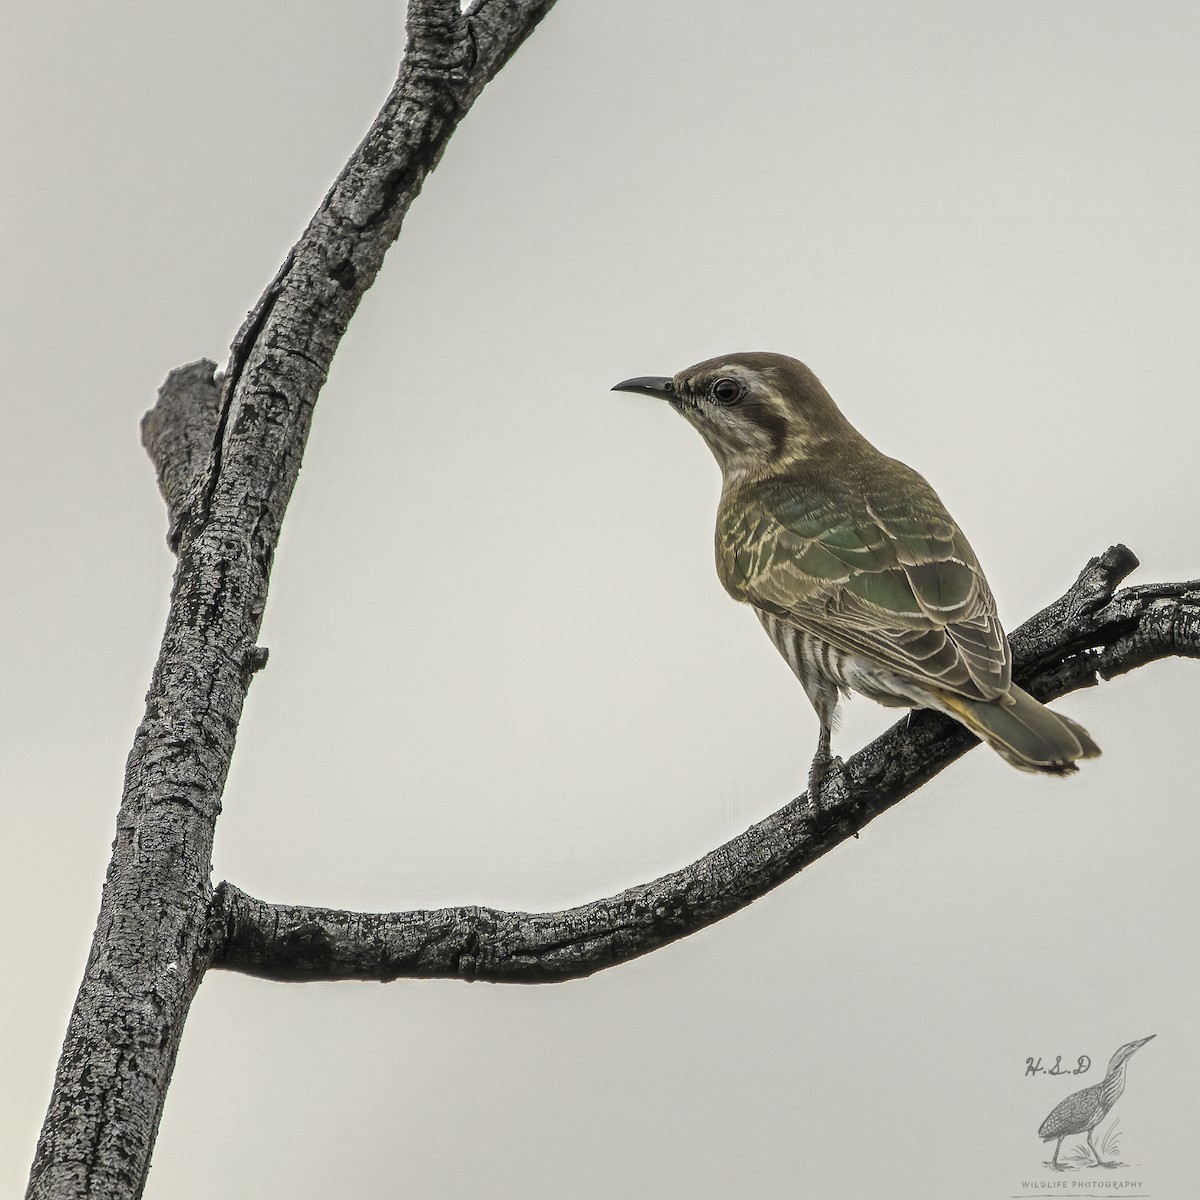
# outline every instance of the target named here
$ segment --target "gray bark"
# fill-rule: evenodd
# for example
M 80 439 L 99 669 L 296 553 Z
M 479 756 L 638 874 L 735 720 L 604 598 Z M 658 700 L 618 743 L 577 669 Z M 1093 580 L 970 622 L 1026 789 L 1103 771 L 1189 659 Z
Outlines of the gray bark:
M 920 713 L 850 760 L 845 775 L 827 789 L 833 807 L 818 829 L 798 800 L 697 863 L 655 882 L 565 913 L 523 914 L 476 908 L 393 914 L 360 914 L 262 904 L 227 884 L 211 890 L 211 843 L 247 687 L 266 654 L 256 645 L 279 528 L 300 466 L 311 414 L 337 345 L 406 213 L 461 117 L 555 0 L 478 0 L 464 16 L 452 0 L 411 0 L 405 63 L 383 109 L 235 340 L 223 378 L 205 361 L 172 372 L 142 430 L 169 512 L 169 540 L 178 557 L 169 615 L 142 722 L 131 751 L 96 933 L 67 1034 L 27 1193 L 42 1197 L 140 1196 L 189 1003 L 209 965 L 287 979 L 423 976 L 541 981 L 583 975 L 647 952 L 735 911 L 853 834 L 968 749 L 974 740 L 958 726 L 932 713 Z M 1093 562 L 1063 599 L 1019 630 L 1012 641 L 1023 682 L 1044 700 L 1170 654 L 1200 654 L 1200 584 L 1113 590 L 1136 561 L 1119 547 Z
M 824 789 L 830 809 L 814 824 L 804 795 L 686 868 L 613 896 L 565 911 L 532 914 L 472 906 L 382 914 L 368 914 L 265 903 L 224 882 L 214 900 L 214 965 L 276 980 L 447 978 L 509 982 L 551 982 L 584 976 L 629 960 L 696 931 L 740 909 L 848 839 L 978 743 L 959 723 L 924 709 L 902 721 L 851 758 Z M 1200 582 L 1115 588 L 1138 563 L 1130 550 L 1118 545 L 1090 562 L 1068 592 L 1012 635 L 1016 679 L 1043 702 L 1168 656 L 1200 657 Z
M 218 402 L 210 363 L 173 372 L 143 430 L 170 513 L 170 542 L 178 557 L 168 619 L 142 722 L 130 753 L 97 927 L 63 1048 L 26 1195 L 33 1197 L 141 1196 L 184 1021 L 212 952 L 209 920 L 212 837 L 247 687 L 265 655 L 255 645 L 280 525 L 297 476 L 311 414 L 340 338 L 399 230 L 404 216 L 460 120 L 484 87 L 552 6 L 554 0 L 480 0 L 464 16 L 455 0 L 410 0 L 406 51 L 398 80 L 375 121 L 234 341 Z
M 155 466 L 160 489 L 167 507 L 169 520 L 168 542 L 173 546 L 177 544 L 180 520 L 190 491 L 207 466 L 221 410 L 221 388 L 215 362 L 200 360 L 171 372 L 160 390 L 155 407 L 145 414 L 142 423 L 142 443 Z

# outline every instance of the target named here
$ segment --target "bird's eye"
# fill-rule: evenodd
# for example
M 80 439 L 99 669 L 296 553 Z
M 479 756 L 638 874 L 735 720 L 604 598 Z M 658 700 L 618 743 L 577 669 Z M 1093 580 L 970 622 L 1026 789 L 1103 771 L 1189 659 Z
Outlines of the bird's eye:
M 714 382 L 710 390 L 710 394 L 715 402 L 720 405 L 726 406 L 734 404 L 742 397 L 743 391 L 742 385 L 736 380 L 731 378 L 720 378 Z

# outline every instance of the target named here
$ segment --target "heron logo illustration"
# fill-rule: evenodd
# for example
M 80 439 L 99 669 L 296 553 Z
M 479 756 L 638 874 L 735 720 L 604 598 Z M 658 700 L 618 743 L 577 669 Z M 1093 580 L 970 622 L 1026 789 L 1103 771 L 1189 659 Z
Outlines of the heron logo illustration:
M 1097 1150 L 1092 1139 L 1093 1131 L 1108 1114 L 1124 1090 L 1127 1063 L 1131 1056 L 1156 1035 L 1152 1035 L 1123 1045 L 1112 1056 L 1105 1076 L 1101 1082 L 1070 1094 L 1057 1105 L 1043 1121 L 1038 1132 L 1043 1141 L 1056 1140 L 1053 1158 L 1046 1165 L 1055 1170 L 1066 1170 L 1068 1165 L 1058 1160 L 1064 1138 L 1073 1135 L 1084 1135 L 1093 1160 L 1088 1162 L 1080 1150 L 1077 1160 L 1081 1166 L 1110 1168 L 1124 1165 L 1115 1161 L 1106 1161 Z

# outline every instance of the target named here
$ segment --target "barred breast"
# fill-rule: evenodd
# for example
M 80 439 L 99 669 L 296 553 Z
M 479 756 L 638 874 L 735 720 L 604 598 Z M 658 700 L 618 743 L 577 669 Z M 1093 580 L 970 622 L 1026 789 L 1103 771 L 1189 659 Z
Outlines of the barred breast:
M 768 635 L 802 685 L 811 702 L 823 720 L 832 713 L 839 695 L 848 695 L 852 690 L 886 706 L 916 706 L 929 703 L 923 692 L 917 693 L 910 682 L 887 668 L 845 651 L 806 631 L 791 622 L 755 607 L 755 612 Z

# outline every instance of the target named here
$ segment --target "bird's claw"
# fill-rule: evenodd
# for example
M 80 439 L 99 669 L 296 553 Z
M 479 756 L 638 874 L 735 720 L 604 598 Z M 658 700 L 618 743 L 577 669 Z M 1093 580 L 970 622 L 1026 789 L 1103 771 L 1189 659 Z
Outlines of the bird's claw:
M 828 816 L 829 808 L 826 799 L 831 784 L 844 770 L 844 763 L 840 756 L 830 756 L 820 763 L 814 765 L 809 777 L 808 786 L 808 815 L 818 833 L 825 833 L 829 827 Z

